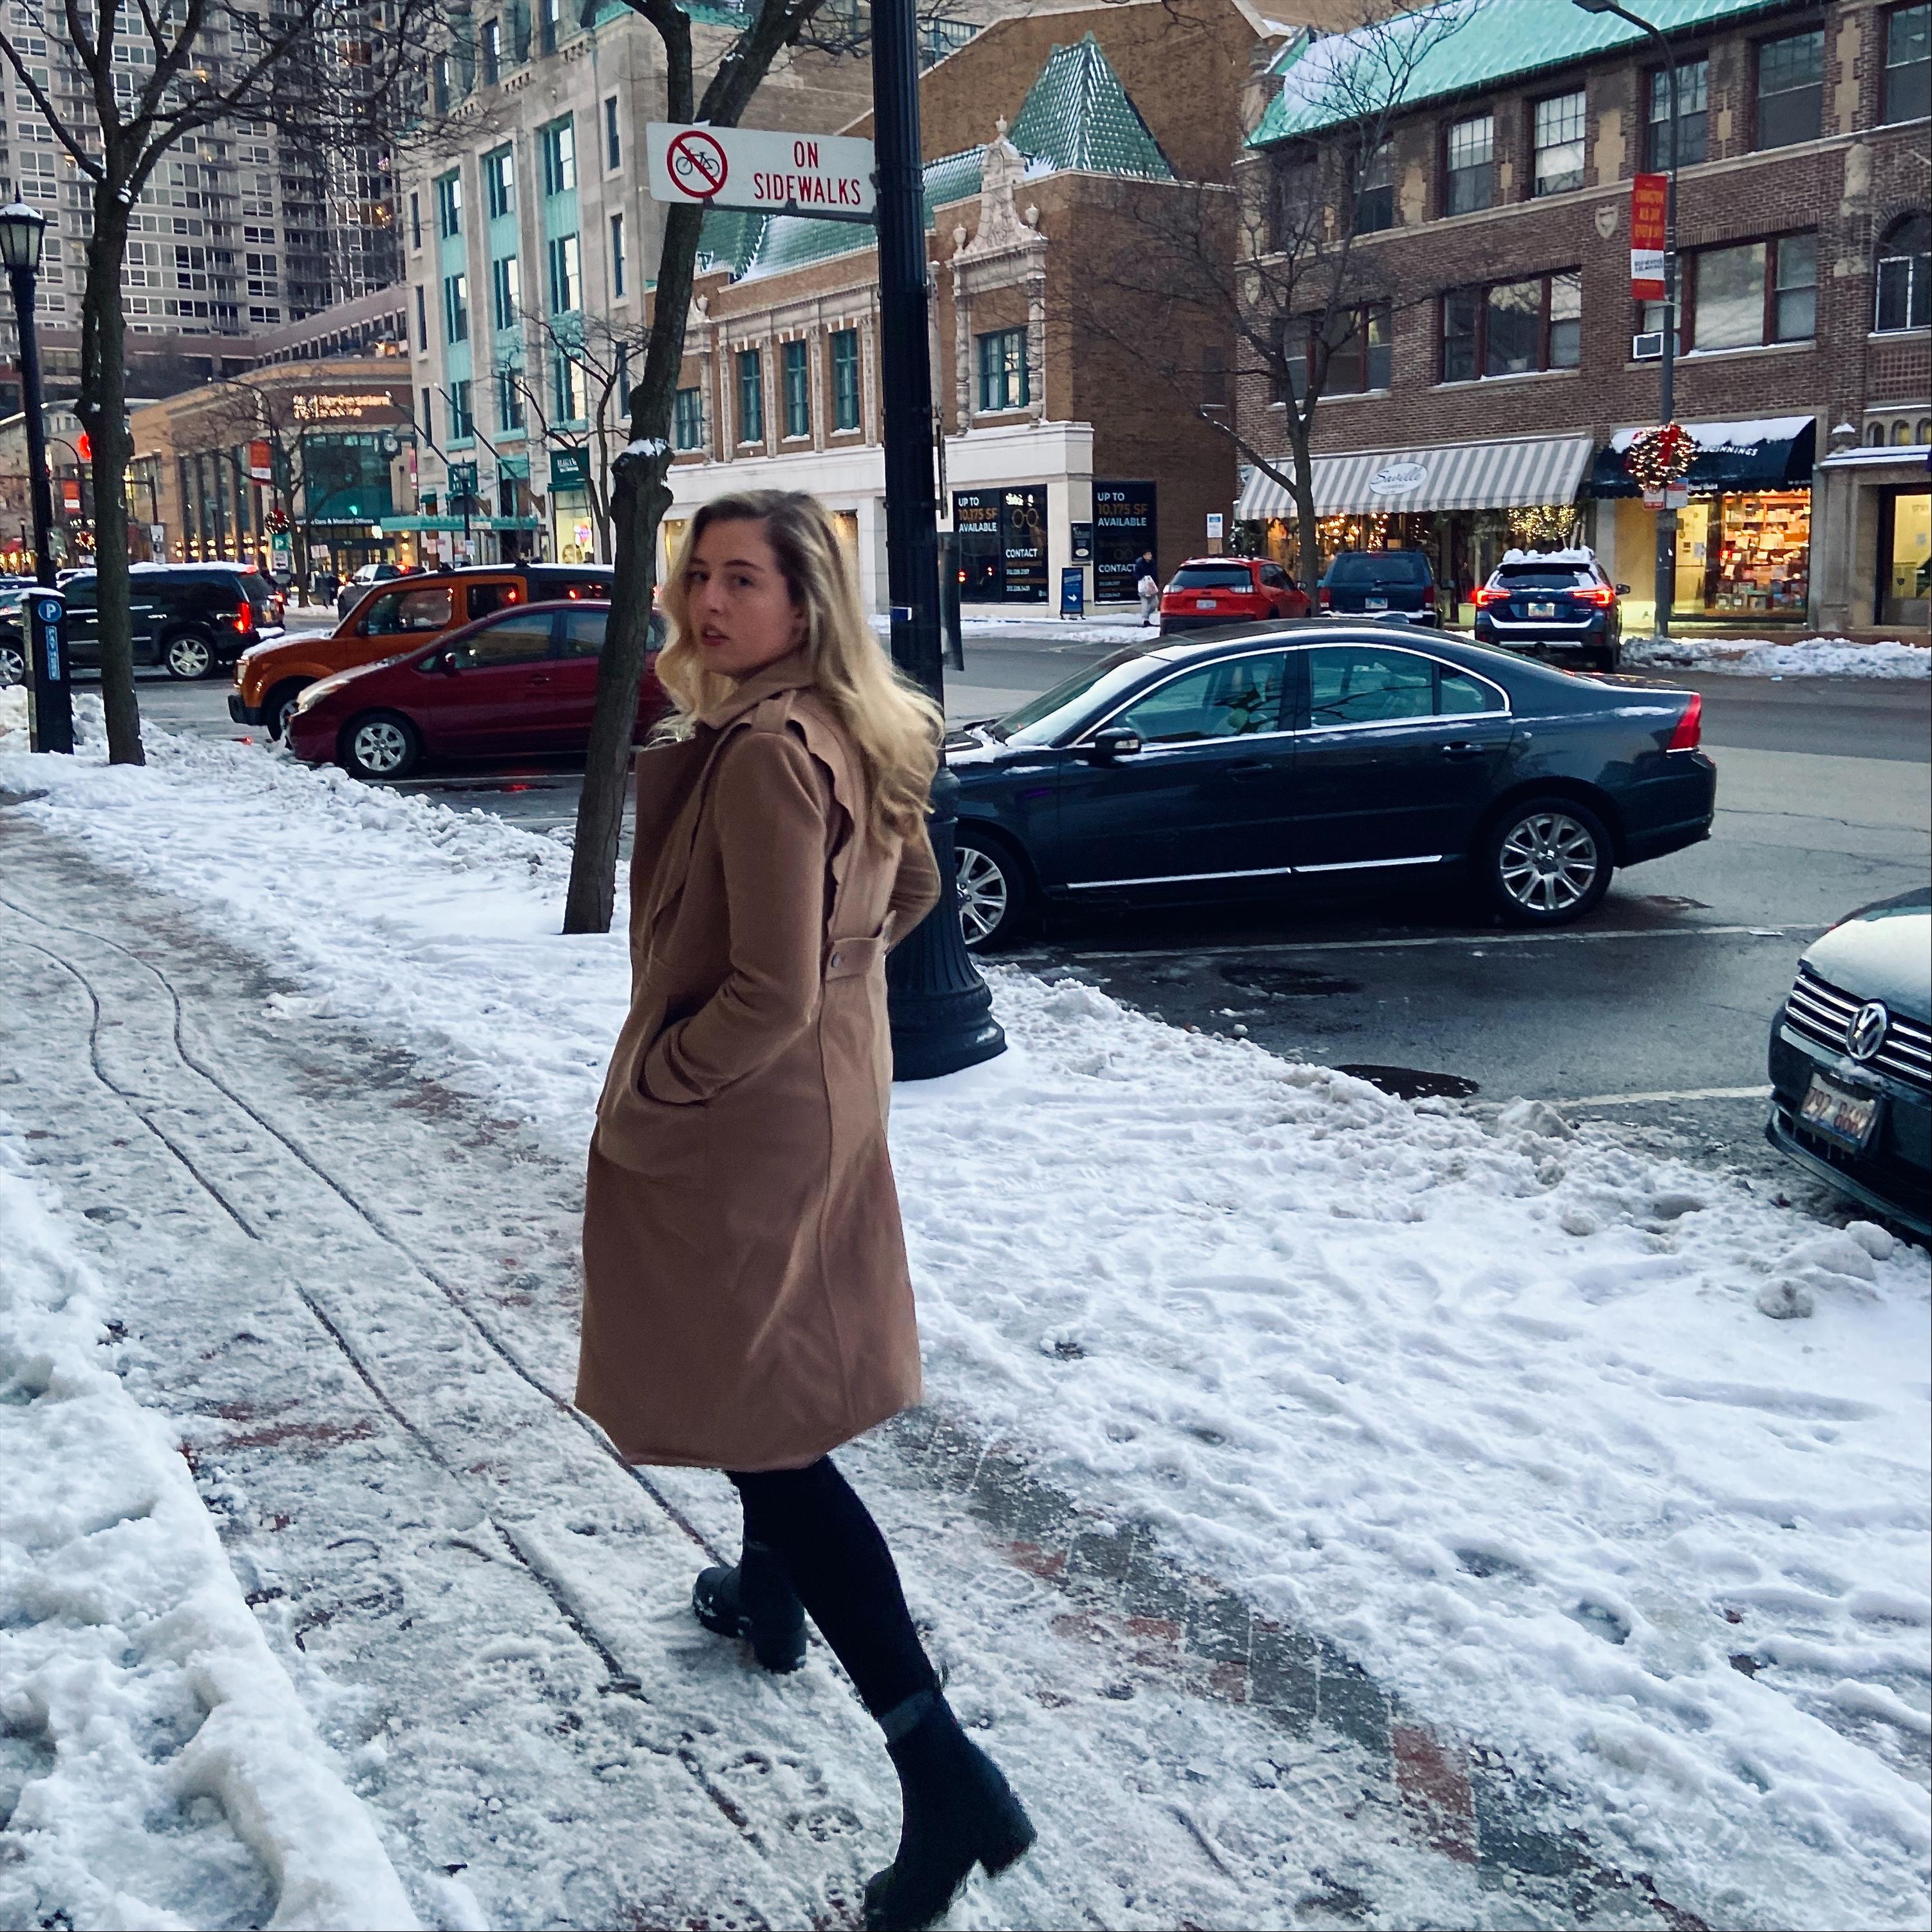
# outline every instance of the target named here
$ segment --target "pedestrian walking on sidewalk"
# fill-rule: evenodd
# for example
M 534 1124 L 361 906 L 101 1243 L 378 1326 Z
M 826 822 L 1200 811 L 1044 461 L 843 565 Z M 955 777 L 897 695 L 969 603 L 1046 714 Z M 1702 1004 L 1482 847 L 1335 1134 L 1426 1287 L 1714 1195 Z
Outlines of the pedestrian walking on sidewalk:
M 1160 585 L 1150 563 L 1144 568 L 1136 583 L 1136 593 L 1139 599 L 1141 624 L 1144 626 L 1153 626 L 1157 620 L 1160 597 Z
M 706 1628 L 748 1640 L 760 1664 L 783 1672 L 803 1664 L 808 1613 L 880 1726 L 902 1783 L 904 1821 L 897 1857 L 866 1886 L 868 1926 L 924 1927 L 941 1917 L 975 1864 L 1001 1871 L 1031 1845 L 1034 1828 L 996 1766 L 961 1730 L 918 1638 L 885 1540 L 828 1453 L 920 1399 L 919 1340 L 885 1126 L 891 1072 L 884 956 L 937 903 L 940 888 L 923 818 L 942 725 L 934 706 L 897 682 L 864 616 L 851 570 L 826 512 L 803 494 L 759 490 L 717 498 L 698 511 L 663 597 L 673 631 L 656 668 L 677 710 L 668 736 L 638 755 L 631 922 L 632 1005 L 610 1061 L 590 1155 L 584 1232 L 586 1294 L 577 1400 L 633 1462 L 720 1468 L 740 1492 L 746 1528 L 740 1563 L 699 1576 L 693 1610 Z

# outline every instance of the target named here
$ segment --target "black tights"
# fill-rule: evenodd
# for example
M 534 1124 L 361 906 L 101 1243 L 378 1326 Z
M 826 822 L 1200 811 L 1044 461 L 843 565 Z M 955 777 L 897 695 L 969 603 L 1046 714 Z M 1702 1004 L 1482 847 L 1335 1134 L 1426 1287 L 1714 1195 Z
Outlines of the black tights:
M 912 1623 L 894 1562 L 882 1534 L 866 1508 L 827 1456 L 804 1468 L 752 1473 L 727 1472 L 743 1502 L 746 1539 L 769 1548 L 874 1718 L 880 1719 L 907 1700 L 937 1688 L 937 1679 Z

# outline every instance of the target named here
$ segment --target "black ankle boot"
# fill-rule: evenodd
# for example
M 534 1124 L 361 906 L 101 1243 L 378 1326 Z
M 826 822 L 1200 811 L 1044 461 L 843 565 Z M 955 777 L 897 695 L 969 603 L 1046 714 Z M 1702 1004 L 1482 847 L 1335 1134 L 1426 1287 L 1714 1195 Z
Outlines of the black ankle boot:
M 692 1591 L 692 1609 L 700 1624 L 718 1634 L 750 1641 L 759 1664 L 769 1671 L 784 1674 L 797 1670 L 806 1660 L 807 1648 L 803 1606 L 768 1546 L 748 1540 L 738 1566 L 708 1568 L 700 1574 Z
M 910 1932 L 932 1925 L 946 1912 L 976 1862 L 992 1876 L 1008 1868 L 1032 1846 L 1036 1829 L 996 1766 L 964 1732 L 940 1693 L 934 1690 L 908 1700 L 880 1720 L 902 1788 L 903 1821 L 899 1850 L 892 1864 L 868 1880 L 864 1895 L 865 1924 L 873 1932 Z

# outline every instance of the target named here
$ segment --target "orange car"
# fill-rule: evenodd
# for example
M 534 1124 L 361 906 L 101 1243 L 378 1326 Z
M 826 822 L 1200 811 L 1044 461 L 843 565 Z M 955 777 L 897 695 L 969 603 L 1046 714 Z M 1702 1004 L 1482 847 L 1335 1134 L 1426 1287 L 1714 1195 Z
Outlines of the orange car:
M 336 673 L 372 664 L 426 644 L 436 635 L 517 604 L 583 598 L 608 599 L 614 574 L 608 566 L 514 564 L 470 567 L 374 583 L 332 633 L 290 637 L 244 652 L 235 664 L 236 688 L 228 698 L 230 716 L 238 723 L 266 728 L 272 739 L 282 736 L 298 698 L 308 685 Z

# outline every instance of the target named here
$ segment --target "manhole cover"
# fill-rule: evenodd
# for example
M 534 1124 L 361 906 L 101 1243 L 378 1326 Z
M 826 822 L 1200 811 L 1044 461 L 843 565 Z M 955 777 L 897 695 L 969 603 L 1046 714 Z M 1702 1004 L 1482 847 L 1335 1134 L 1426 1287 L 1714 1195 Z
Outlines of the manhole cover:
M 1354 1064 L 1339 1066 L 1336 1070 L 1363 1080 L 1397 1097 L 1412 1100 L 1428 1097 L 1463 1098 L 1478 1092 L 1478 1083 L 1460 1076 L 1419 1070 L 1372 1064 Z
M 1322 971 L 1268 962 L 1236 960 L 1224 963 L 1220 969 L 1225 980 L 1245 991 L 1276 998 L 1323 997 L 1357 993 L 1362 990 L 1360 982 Z

